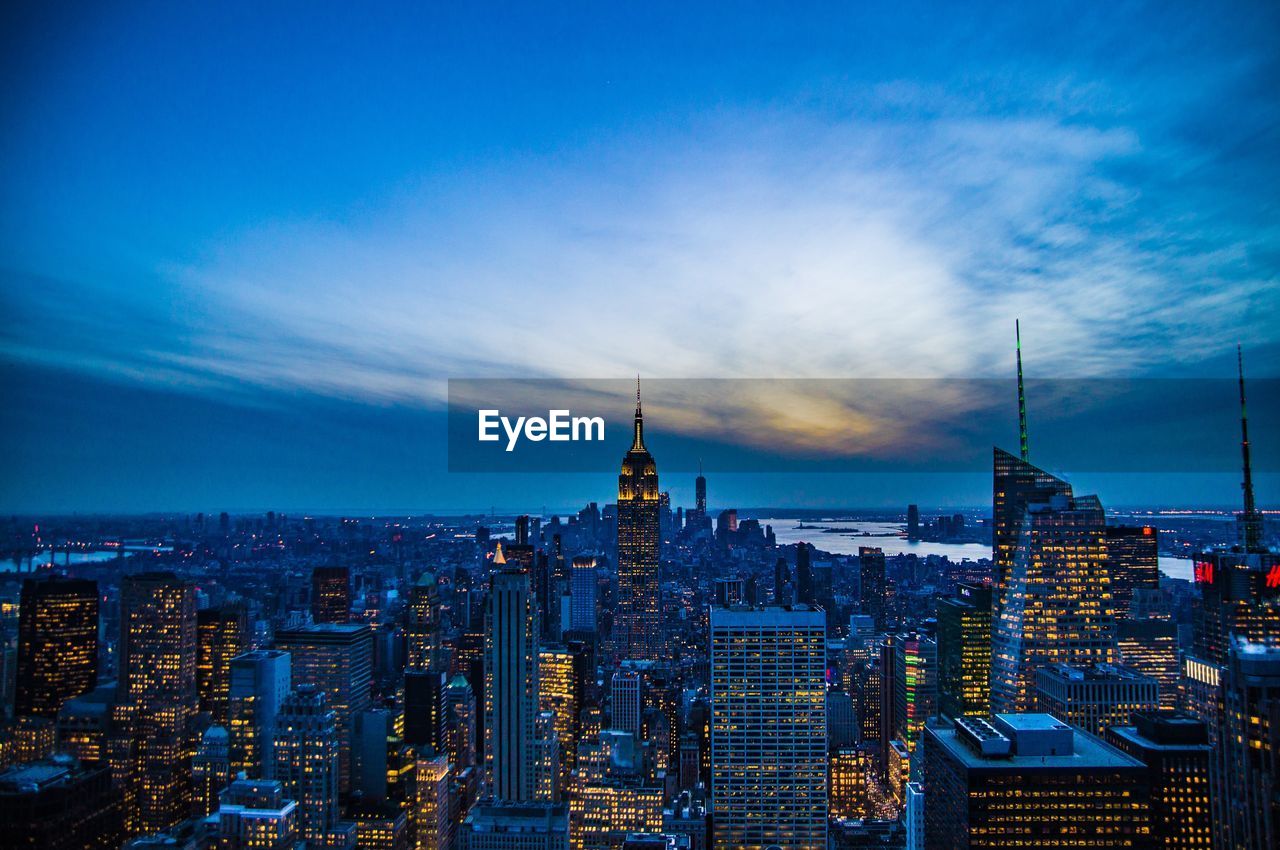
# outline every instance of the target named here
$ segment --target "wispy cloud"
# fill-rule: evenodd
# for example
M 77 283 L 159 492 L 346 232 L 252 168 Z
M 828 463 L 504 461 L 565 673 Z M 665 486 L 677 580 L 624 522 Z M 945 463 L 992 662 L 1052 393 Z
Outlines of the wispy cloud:
M 639 372 L 658 377 L 971 377 L 1008 373 L 1013 319 L 1022 319 L 1030 369 L 1041 374 L 1148 373 L 1202 359 L 1224 342 L 1191 330 L 1208 326 L 1247 340 L 1268 341 L 1277 314 L 1273 270 L 1248 258 L 1247 234 L 1223 233 L 1208 252 L 1171 252 L 1183 225 L 1176 214 L 1153 225 L 1140 182 L 1125 180 L 1125 164 L 1151 155 L 1140 132 L 1113 119 L 1089 121 L 1098 92 L 1063 80 L 1028 111 L 999 115 L 907 83 L 883 85 L 850 114 L 820 117 L 782 108 L 721 113 L 682 133 L 614 139 L 542 159 L 508 160 L 440 182 L 408 182 L 381 204 L 345 221 L 302 219 L 259 225 L 206 248 L 199 259 L 157 271 L 168 305 L 145 330 L 145 347 L 112 345 L 111 326 L 81 317 L 94 364 L 132 376 L 191 386 L 280 389 L 380 403 L 439 405 L 448 377 L 614 377 Z M 755 407 L 752 441 L 771 438 L 800 447 L 856 431 L 867 444 L 891 438 L 892 423 L 867 417 L 853 430 L 839 400 L 814 397 Z M 690 434 L 742 412 L 724 399 L 720 408 L 686 415 Z M 67 352 L 11 337 L 5 348 L 35 358 Z

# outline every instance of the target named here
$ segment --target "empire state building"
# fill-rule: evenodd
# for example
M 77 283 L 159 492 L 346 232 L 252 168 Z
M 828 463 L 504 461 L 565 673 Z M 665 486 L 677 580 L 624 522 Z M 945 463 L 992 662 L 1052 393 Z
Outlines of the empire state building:
M 614 629 L 614 642 L 619 659 L 658 660 L 662 643 L 660 624 L 660 575 L 659 486 L 655 461 L 644 445 L 639 383 L 637 378 L 637 393 L 632 446 L 622 460 L 619 484 L 617 519 L 619 602 Z

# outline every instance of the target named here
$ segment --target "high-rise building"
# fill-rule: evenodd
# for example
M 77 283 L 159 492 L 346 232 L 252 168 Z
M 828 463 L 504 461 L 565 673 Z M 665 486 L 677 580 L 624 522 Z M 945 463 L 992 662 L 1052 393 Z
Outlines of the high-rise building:
M 110 759 L 113 777 L 124 791 L 125 832 L 132 835 L 162 832 L 190 815 L 190 724 L 196 712 L 196 617 L 194 585 L 168 572 L 150 572 L 126 576 L 121 583 L 121 627 L 115 720 L 116 732 Z
M 215 724 L 224 725 L 228 723 L 231 660 L 247 649 L 248 630 L 247 611 L 243 604 L 234 604 L 221 607 L 200 610 L 197 615 L 197 689 L 200 711 L 210 713 Z
M 938 645 L 932 637 L 915 632 L 906 632 L 896 636 L 893 645 L 896 656 L 894 668 L 895 738 L 903 741 L 910 752 L 915 753 L 926 721 L 937 713 L 938 683 Z
M 829 747 L 836 748 L 852 746 L 859 738 L 856 713 L 853 699 L 849 693 L 838 687 L 833 687 L 826 692 L 826 707 Z
M 1207 723 L 1210 748 L 1210 779 L 1215 847 L 1239 848 L 1273 847 L 1280 843 L 1280 803 L 1277 756 L 1280 751 L 1280 554 L 1267 550 L 1263 543 L 1263 517 L 1257 510 L 1253 491 L 1242 359 L 1239 363 L 1244 509 L 1237 517 L 1240 545 L 1229 550 L 1208 552 L 1195 557 L 1193 574 L 1200 598 L 1195 617 L 1193 649 L 1184 659 L 1183 689 L 1188 712 Z
M 124 838 L 120 794 L 113 786 L 110 771 L 104 766 L 86 767 L 71 756 L 59 755 L 49 759 L 16 765 L 0 773 L 0 847 L 29 850 L 117 850 Z
M 234 773 L 244 773 L 252 779 L 273 777 L 274 737 L 278 713 L 283 702 L 291 690 L 291 655 L 281 650 L 254 650 L 233 658 L 230 664 L 228 723 L 231 765 Z
M 534 726 L 538 703 L 538 677 L 537 612 L 528 570 L 504 568 L 492 576 L 486 615 L 484 721 L 485 783 L 490 795 L 503 801 L 522 802 L 534 800 Z M 500 551 L 495 566 L 506 567 Z
M 325 844 L 339 823 L 339 746 L 336 713 L 330 704 L 326 692 L 312 684 L 299 684 L 285 700 L 278 713 L 274 744 L 275 775 L 282 787 L 284 796 L 298 802 L 298 836 L 305 841 Z
M 267 780 L 238 779 L 222 792 L 217 813 L 217 847 L 221 850 L 292 850 L 298 842 L 298 803 L 287 798 L 280 782 Z
M 349 789 L 351 754 L 350 743 L 354 716 L 370 707 L 372 672 L 372 633 L 369 626 L 361 624 L 318 623 L 297 629 L 279 630 L 276 634 L 276 648 L 291 653 L 292 685 L 313 685 L 327 694 L 329 706 L 336 716 L 340 754 L 342 788 Z
M 644 677 L 641 671 L 633 667 L 627 667 L 614 672 L 610 681 L 610 696 L 611 728 L 639 736 L 641 730 L 644 701 Z
M 343 566 L 316 567 L 312 573 L 311 613 L 314 623 L 346 623 L 350 620 L 351 599 L 350 572 L 348 568 Z
M 1117 619 L 1117 633 L 1116 646 L 1118 663 L 1158 682 L 1161 708 L 1170 710 L 1177 707 L 1181 675 L 1177 624 L 1170 619 Z
M 1000 712 L 1027 711 L 1034 707 L 1036 670 L 1051 663 L 1086 664 L 1109 663 L 1114 660 L 1115 625 L 1106 555 L 1104 510 L 1096 497 L 1055 496 L 1047 503 L 1025 503 L 1012 563 L 998 591 L 999 599 L 993 624 L 992 708 Z
M 1202 722 L 1183 713 L 1159 711 L 1134 713 L 1133 724 L 1108 728 L 1105 739 L 1108 743 L 1142 762 L 1147 768 L 1151 813 L 1151 836 L 1155 846 L 1169 848 L 1203 848 L 1212 846 L 1209 769 L 1210 755 L 1207 726 Z
M 445 749 L 446 722 L 445 699 L 446 674 L 438 671 L 408 670 L 404 677 L 404 741 L 415 747 L 429 746 L 435 753 Z
M 578 767 L 574 774 L 570 802 L 570 842 L 574 850 L 603 850 L 620 846 L 629 833 L 659 831 L 662 827 L 663 784 L 648 780 L 642 751 L 633 735 L 617 730 L 605 730 L 581 744 Z
M 711 609 L 710 620 L 713 845 L 717 848 L 824 848 L 827 832 L 827 763 L 825 701 L 825 613 L 807 606 L 779 607 Z
M 217 808 L 220 794 L 230 782 L 233 775 L 230 762 L 230 740 L 227 730 L 220 726 L 211 726 L 203 734 L 200 745 L 192 761 L 193 808 L 192 813 L 195 818 L 209 817 Z
M 1008 595 L 1007 584 L 1013 568 L 1028 505 L 1048 503 L 1056 496 L 1070 497 L 1072 493 L 1070 484 L 1029 463 L 1025 457 L 1021 459 L 999 448 L 993 448 L 993 624 L 999 620 Z
M 960 583 L 953 598 L 939 600 L 937 612 L 938 686 L 938 712 L 952 718 L 964 715 L 984 715 L 990 712 L 991 626 L 992 593 L 990 587 Z
M 568 813 L 566 804 L 498 803 L 474 805 L 467 814 L 463 824 L 462 834 L 464 850 L 570 850 Z
M 632 446 L 623 459 L 619 477 L 617 535 L 618 602 L 614 623 L 614 643 L 619 659 L 659 660 L 663 653 L 663 639 L 660 612 L 660 553 L 658 476 L 654 459 L 643 442 L 643 422 L 638 384 Z
M 919 540 L 920 534 L 920 515 L 918 505 L 912 504 L 908 506 L 907 515 L 907 539 L 911 541 Z
M 594 634 L 597 630 L 597 567 L 596 558 L 589 556 L 573 557 L 570 584 L 571 608 L 570 631 Z
M 83 695 L 69 699 L 60 710 L 56 724 L 56 737 L 58 750 L 74 757 L 87 765 L 94 766 L 106 763 L 111 747 L 111 737 L 113 729 L 113 708 L 117 689 L 115 682 L 108 682 Z
M 860 612 L 872 617 L 877 633 L 886 629 L 887 593 L 885 556 L 881 549 L 873 547 L 859 547 L 860 585 Z
M 457 674 L 448 684 L 445 691 L 445 715 L 448 750 L 452 764 L 459 770 L 467 769 L 476 763 L 477 727 L 477 708 L 475 694 L 466 678 Z
M 815 588 L 811 550 L 809 544 L 803 542 L 797 545 L 796 558 L 796 603 L 813 606 L 816 602 Z
M 415 850 L 448 850 L 452 846 L 453 826 L 449 789 L 452 772 L 448 759 L 444 755 L 420 757 L 416 764 L 415 799 L 413 808 L 414 820 Z
M 90 580 L 43 578 L 23 580 L 20 599 L 14 713 L 18 716 L 37 716 L 54 719 L 65 702 L 95 688 L 98 671 L 98 639 L 99 617 L 97 583 Z
M 1120 526 L 1107 526 L 1106 533 L 1106 542 L 1113 601 L 1117 617 L 1122 619 L 1130 617 L 1135 591 L 1159 589 L 1158 543 L 1158 529 L 1152 526 Z
M 1051 664 L 1036 670 L 1037 700 L 1038 711 L 1049 714 L 1093 735 L 1103 737 L 1107 727 L 1130 725 L 1132 716 L 1136 712 L 1159 710 L 1159 682 L 1125 667 L 1108 664 L 1087 666 L 1063 664 Z
M 406 628 L 407 648 L 407 670 L 439 669 L 442 662 L 441 653 L 441 601 L 436 574 L 428 571 L 422 574 L 411 590 L 407 614 L 408 620 Z
M 562 778 L 561 773 L 560 743 L 556 727 L 556 713 L 552 711 L 540 711 L 535 714 L 533 748 L 533 798 L 540 802 L 558 802 L 561 797 Z
M 830 756 L 829 775 L 829 794 L 830 816 L 836 819 L 867 819 L 872 813 L 870 789 L 872 780 L 871 775 L 874 765 L 874 752 L 866 746 L 833 748 Z
M 1237 644 L 1231 649 L 1225 671 L 1223 707 L 1215 736 L 1221 773 L 1214 792 L 1227 795 L 1222 799 L 1226 846 L 1261 849 L 1280 846 L 1280 794 L 1277 790 L 1277 776 L 1280 772 L 1280 648 Z
M 538 710 L 553 712 L 556 732 L 559 743 L 559 757 L 561 764 L 562 780 L 566 780 L 575 760 L 579 726 L 578 716 L 583 704 L 585 679 L 588 674 L 582 663 L 581 654 L 563 646 L 545 646 L 539 652 L 538 693 Z
M 925 728 L 925 845 L 932 850 L 980 850 L 984 848 L 1134 848 L 1146 846 L 1150 823 L 1148 776 L 1144 763 L 1046 714 L 1000 714 L 989 720 L 977 717 L 958 718 L 953 728 L 936 726 Z

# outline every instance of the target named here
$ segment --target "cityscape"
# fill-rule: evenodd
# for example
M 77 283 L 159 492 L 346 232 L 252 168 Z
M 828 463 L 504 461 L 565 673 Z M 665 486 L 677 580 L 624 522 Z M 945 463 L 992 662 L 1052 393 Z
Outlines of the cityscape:
M 1280 830 L 1280 7 L 1276 0 L 1131 0 L 1121 3 L 729 3 L 139 1 L 0 5 L 0 850 L 1278 850 Z
M 912 504 L 902 514 L 803 519 L 754 518 L 717 504 L 707 476 L 698 474 L 693 505 L 673 505 L 648 440 L 639 383 L 630 444 L 622 456 L 615 500 L 590 502 L 572 515 L 364 517 L 199 514 L 6 520 L 3 539 L 9 568 L 0 578 L 6 721 L 0 741 L 0 807 L 10 847 L 207 848 L 658 850 L 678 848 L 1275 847 L 1280 835 L 1280 794 L 1275 785 L 1280 713 L 1280 561 L 1274 520 L 1259 510 L 1254 491 L 1242 355 L 1239 376 L 1243 504 L 1231 523 L 1218 518 L 1211 540 L 1180 516 L 1118 517 L 1031 461 L 1020 348 L 1017 353 L 1018 451 L 994 447 L 990 509 L 933 515 Z M 1202 539 L 1189 580 L 1161 573 L 1161 557 L 1185 539 Z M 981 549 L 976 558 L 899 551 L 932 539 Z M 857 551 L 825 550 L 827 531 L 850 537 Z M 858 525 L 893 530 L 873 537 Z

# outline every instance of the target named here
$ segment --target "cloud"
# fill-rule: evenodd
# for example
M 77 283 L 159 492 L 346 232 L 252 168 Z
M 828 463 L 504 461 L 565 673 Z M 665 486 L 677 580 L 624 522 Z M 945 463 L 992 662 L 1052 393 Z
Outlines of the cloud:
M 1190 330 L 1208 325 L 1247 339 L 1267 339 L 1266 320 L 1276 314 L 1273 284 L 1229 233 L 1211 251 L 1185 257 L 1166 250 L 1179 224 L 1153 225 L 1143 213 L 1142 185 L 1124 180 L 1117 165 L 1150 155 L 1139 132 L 1114 123 L 1074 121 L 1077 108 L 994 115 L 905 84 L 878 90 L 890 114 L 819 117 L 779 108 L 726 113 L 650 137 L 613 138 L 543 159 L 510 159 L 441 180 L 408 182 L 382 204 L 346 221 L 302 219 L 255 226 L 207 248 L 197 260 L 157 271 L 172 308 L 146 340 L 112 362 L 108 343 L 95 346 L 95 359 L 134 376 L 192 386 L 303 392 L 379 404 L 439 405 L 449 377 L 619 377 L 637 372 L 656 377 L 966 377 L 1010 374 L 1013 318 L 1021 317 L 1030 372 L 1095 376 L 1121 368 L 1147 374 L 1205 357 L 1223 342 Z M 892 420 L 856 415 L 843 401 L 819 396 L 751 407 L 757 420 L 738 428 L 754 445 L 775 441 L 800 448 L 855 434 L 862 445 L 892 439 Z M 692 435 L 745 414 L 736 401 L 701 399 L 683 416 Z M 1096 88 L 1061 83 L 1047 97 L 1058 102 L 1095 104 Z

